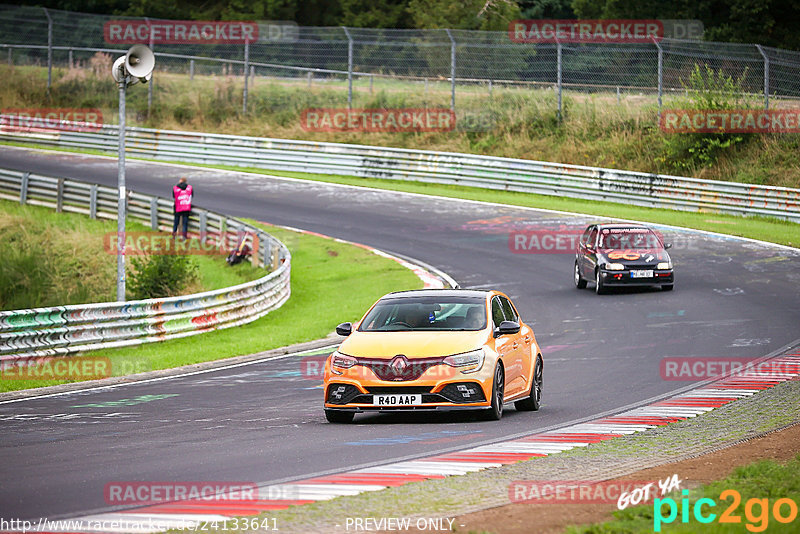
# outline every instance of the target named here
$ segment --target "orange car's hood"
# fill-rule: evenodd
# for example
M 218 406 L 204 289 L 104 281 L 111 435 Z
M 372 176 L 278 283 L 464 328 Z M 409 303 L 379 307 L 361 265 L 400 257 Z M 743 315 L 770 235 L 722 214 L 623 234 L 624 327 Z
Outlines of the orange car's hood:
M 391 358 L 398 354 L 404 354 L 408 359 L 444 356 L 466 352 L 483 346 L 487 339 L 488 333 L 487 329 L 479 331 L 397 332 L 362 332 L 356 331 L 345 340 L 338 350 L 342 353 L 356 357 L 377 358 Z

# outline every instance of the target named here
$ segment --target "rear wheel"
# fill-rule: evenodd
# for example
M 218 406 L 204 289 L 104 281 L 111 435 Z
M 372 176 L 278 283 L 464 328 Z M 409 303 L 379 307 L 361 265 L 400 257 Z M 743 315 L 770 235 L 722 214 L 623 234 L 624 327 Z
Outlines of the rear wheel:
M 503 410 L 504 388 L 504 370 L 502 365 L 499 361 L 495 370 L 493 384 L 491 406 L 490 408 L 482 412 L 482 419 L 487 420 L 499 420 L 502 418 Z
M 602 294 L 606 292 L 606 289 L 602 281 L 599 267 L 595 272 L 595 290 L 596 294 Z
M 535 411 L 539 410 L 540 406 L 543 382 L 543 365 L 541 357 L 537 356 L 536 362 L 533 375 L 531 382 L 531 386 L 530 395 L 526 398 L 515 402 L 515 408 L 519 411 Z
M 574 282 L 577 289 L 584 289 L 587 285 L 587 281 L 581 277 L 578 263 L 576 260 L 574 270 Z
M 325 409 L 325 415 L 328 422 L 333 423 L 349 423 L 353 421 L 355 413 L 353 412 L 334 410 Z

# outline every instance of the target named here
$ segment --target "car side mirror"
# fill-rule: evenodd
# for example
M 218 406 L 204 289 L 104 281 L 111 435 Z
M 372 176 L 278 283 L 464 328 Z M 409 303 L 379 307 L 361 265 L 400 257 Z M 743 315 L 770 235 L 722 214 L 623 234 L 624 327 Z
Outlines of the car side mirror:
M 665 249 L 669 249 L 672 248 L 672 243 L 665 243 L 664 246 Z
M 514 334 L 519 333 L 521 328 L 520 324 L 516 322 L 504 320 L 494 331 L 494 337 L 499 337 L 503 335 Z
M 351 335 L 352 331 L 352 323 L 348 322 L 340 323 L 336 328 L 336 333 L 341 336 L 347 337 L 347 336 Z

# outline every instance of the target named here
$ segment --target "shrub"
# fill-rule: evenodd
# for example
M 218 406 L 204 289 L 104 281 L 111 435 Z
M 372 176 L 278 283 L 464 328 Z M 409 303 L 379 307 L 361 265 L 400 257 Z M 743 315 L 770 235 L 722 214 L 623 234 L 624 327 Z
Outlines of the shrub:
M 173 296 L 180 294 L 182 290 L 199 279 L 199 268 L 187 255 L 151 255 L 131 259 L 131 268 L 128 272 L 128 280 L 127 289 L 130 297 L 135 300 L 151 298 L 157 298 Z

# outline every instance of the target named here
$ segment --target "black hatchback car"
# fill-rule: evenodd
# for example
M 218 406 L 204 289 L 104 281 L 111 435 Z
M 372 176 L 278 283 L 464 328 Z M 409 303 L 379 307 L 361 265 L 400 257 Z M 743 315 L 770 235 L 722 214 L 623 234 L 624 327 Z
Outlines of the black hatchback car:
M 574 283 L 579 290 L 587 287 L 587 281 L 594 281 L 596 294 L 604 293 L 609 286 L 652 286 L 659 285 L 664 290 L 672 290 L 674 286 L 673 264 L 667 250 L 671 244 L 664 244 L 660 236 L 647 226 L 637 224 L 616 223 L 612 224 L 593 224 L 588 226 L 579 240 L 574 268 Z

